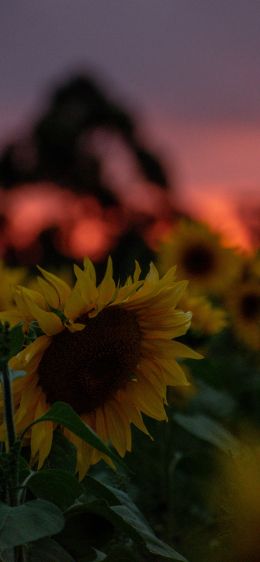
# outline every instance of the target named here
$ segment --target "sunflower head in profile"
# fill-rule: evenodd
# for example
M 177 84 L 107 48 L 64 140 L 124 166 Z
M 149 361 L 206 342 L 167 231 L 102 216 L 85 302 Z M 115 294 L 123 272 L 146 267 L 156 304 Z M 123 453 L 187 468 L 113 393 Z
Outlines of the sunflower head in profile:
M 255 279 L 252 279 L 236 286 L 234 290 L 229 293 L 227 300 L 226 305 L 231 318 L 233 329 L 238 338 L 246 344 L 249 347 L 256 350 L 260 350 L 260 286 L 259 281 Z
M 216 334 L 223 330 L 227 325 L 227 315 L 223 308 L 213 306 L 209 299 L 201 295 L 196 295 L 190 294 L 187 290 L 181 299 L 179 305 L 182 309 L 191 311 L 192 313 L 191 330 L 200 335 L 207 336 Z
M 193 291 L 205 292 L 217 295 L 223 293 L 236 276 L 239 269 L 240 258 L 233 251 L 222 246 L 219 235 L 211 231 L 205 224 L 185 221 L 180 222 L 168 240 L 162 244 L 158 256 L 159 270 L 163 273 L 169 269 L 174 263 L 178 263 L 178 276 L 188 278 L 190 282 L 190 286 Z
M 180 357 L 199 358 L 200 356 L 181 343 L 173 339 L 186 333 L 190 325 L 191 313 L 175 308 L 186 287 L 186 281 L 176 281 L 174 267 L 160 279 L 155 266 L 151 265 L 150 271 L 144 280 L 140 280 L 140 269 L 137 263 L 133 277 L 128 278 L 124 286 L 116 286 L 112 275 L 112 263 L 109 258 L 103 281 L 97 286 L 95 270 L 89 259 L 85 259 L 83 270 L 75 266 L 76 281 L 73 288 L 49 272 L 41 270 L 43 277 L 39 278 L 39 291 L 18 287 L 16 292 L 17 312 L 16 320 L 24 318 L 27 326 L 30 321 L 36 321 L 43 334 L 10 361 L 11 368 L 25 371 L 27 375 L 13 382 L 16 427 L 19 432 L 41 415 L 56 401 L 63 401 L 71 405 L 85 423 L 89 425 L 106 443 L 111 443 L 122 457 L 131 447 L 131 423 L 147 433 L 142 417 L 143 413 L 157 420 L 165 420 L 166 385 L 186 384 L 186 378 L 176 359 Z M 30 437 L 32 459 L 42 466 L 51 449 L 54 426 L 50 421 L 32 426 Z M 76 446 L 79 476 L 83 477 L 90 465 L 96 463 L 103 455 L 63 428 L 64 434 Z

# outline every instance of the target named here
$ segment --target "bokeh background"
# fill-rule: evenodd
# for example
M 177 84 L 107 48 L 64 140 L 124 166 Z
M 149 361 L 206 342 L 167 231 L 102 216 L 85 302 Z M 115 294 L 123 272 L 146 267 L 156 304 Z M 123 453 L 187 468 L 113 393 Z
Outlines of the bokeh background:
M 168 424 L 146 419 L 153 441 L 137 430 L 133 435 L 133 452 L 125 457 L 134 475 L 112 474 L 113 483 L 127 491 L 141 509 L 158 536 L 192 562 L 260 562 L 259 522 L 260 512 L 260 465 L 259 444 L 260 426 L 260 285 L 260 163 L 260 3 L 256 0 L 124 0 L 44 0 L 10 0 L 0 5 L 0 281 L 0 312 L 14 306 L 13 285 L 23 282 L 31 289 L 40 288 L 35 278 L 36 264 L 43 265 L 70 283 L 72 279 L 72 264 L 87 254 L 94 262 L 99 280 L 103 274 L 108 254 L 112 255 L 115 279 L 124 282 L 137 258 L 145 276 L 153 259 L 163 275 L 176 262 L 179 279 L 189 279 L 188 289 L 178 306 L 193 313 L 191 329 L 181 340 L 204 355 L 203 361 L 182 361 L 189 385 L 168 389 Z M 152 558 L 133 549 L 126 557 L 126 543 L 120 541 L 106 547 L 112 559 L 151 562 Z M 107 483 L 108 469 L 96 467 L 99 477 Z M 114 557 L 114 546 L 124 549 L 119 559 Z
M 259 35 L 260 9 L 258 0 L 229 2 L 153 0 L 124 2 L 117 0 L 78 1 L 60 0 L 40 2 L 11 0 L 1 6 L 0 61 L 1 77 L 0 104 L 0 166 L 2 241 L 2 255 L 11 263 L 45 263 L 47 252 L 49 261 L 55 261 L 55 247 L 68 258 L 76 259 L 87 253 L 99 262 L 105 253 L 116 248 L 123 235 L 128 243 L 140 247 L 138 236 L 141 231 L 151 249 L 169 221 L 178 213 L 205 220 L 222 232 L 228 243 L 250 250 L 259 244 L 260 178 L 259 156 L 260 140 L 260 39 Z M 69 188 L 84 198 L 84 204 L 68 192 Z

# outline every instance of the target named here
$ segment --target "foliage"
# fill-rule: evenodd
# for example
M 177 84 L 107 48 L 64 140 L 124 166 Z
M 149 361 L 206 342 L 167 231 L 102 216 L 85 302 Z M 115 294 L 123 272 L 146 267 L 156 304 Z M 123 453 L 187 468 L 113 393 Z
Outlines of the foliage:
M 172 548 L 156 537 L 140 511 L 126 492 L 105 483 L 93 476 L 87 476 L 83 482 L 79 482 L 75 474 L 75 452 L 72 446 L 57 429 L 51 453 L 42 470 L 36 471 L 28 465 L 21 452 L 21 445 L 30 425 L 22 434 L 7 443 L 5 452 L 0 455 L 1 485 L 0 518 L 0 559 L 4 562 L 18 562 L 24 560 L 29 562 L 56 561 L 70 562 L 76 558 L 84 561 L 112 560 L 114 547 L 117 556 L 125 556 L 131 560 L 146 559 L 146 555 L 158 556 L 162 559 L 185 562 L 185 559 Z M 102 451 L 120 466 L 122 462 L 81 419 L 70 406 L 64 403 L 55 403 L 46 414 L 37 419 L 33 424 L 51 420 L 68 429 L 94 447 Z M 8 372 L 7 360 L 21 350 L 24 341 L 23 326 L 19 324 L 10 330 L 7 324 L 2 326 L 2 339 L 1 370 Z M 8 419 L 6 414 L 6 423 L 8 427 Z

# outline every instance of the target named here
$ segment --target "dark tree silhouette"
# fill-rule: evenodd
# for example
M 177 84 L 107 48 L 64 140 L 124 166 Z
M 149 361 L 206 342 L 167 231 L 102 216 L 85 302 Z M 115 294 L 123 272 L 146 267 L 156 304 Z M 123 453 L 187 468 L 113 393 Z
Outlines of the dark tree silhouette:
M 97 132 L 105 132 L 108 138 L 115 138 L 131 156 L 140 176 L 140 181 L 151 183 L 158 186 L 167 201 L 169 184 L 166 172 L 158 157 L 140 140 L 136 119 L 120 104 L 116 102 L 88 75 L 78 75 L 61 84 L 52 95 L 47 108 L 34 124 L 26 137 L 15 141 L 4 148 L 0 157 L 0 183 L 4 189 L 11 189 L 25 183 L 50 182 L 67 187 L 80 195 L 91 195 L 97 199 L 102 208 L 114 208 L 120 212 L 122 204 L 119 200 L 114 189 L 113 180 L 107 178 L 104 173 L 104 159 L 93 143 L 93 135 Z M 131 247 L 135 249 L 135 258 L 140 257 L 146 266 L 151 257 L 151 251 L 142 239 L 140 225 L 135 229 L 134 218 L 128 230 L 123 232 L 118 247 L 114 249 L 115 258 L 120 260 L 131 251 Z M 53 257 L 58 260 L 59 255 L 50 229 L 38 242 L 42 248 L 43 262 L 53 261 Z M 19 254 L 11 249 L 6 250 L 10 261 L 19 262 Z M 167 203 L 168 214 L 174 216 L 174 211 Z M 146 219 L 143 215 L 144 228 Z

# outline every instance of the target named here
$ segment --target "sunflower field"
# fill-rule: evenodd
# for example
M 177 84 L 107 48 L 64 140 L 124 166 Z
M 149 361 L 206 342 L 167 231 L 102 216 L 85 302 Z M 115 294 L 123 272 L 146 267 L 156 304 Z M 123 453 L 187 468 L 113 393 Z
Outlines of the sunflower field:
M 178 176 L 170 173 L 141 129 L 137 118 L 88 74 L 81 73 L 58 85 L 46 104 L 24 132 L 0 147 L 0 562 L 260 562 L 260 293 L 259 208 L 248 217 L 246 203 L 236 243 L 228 234 L 228 213 L 220 206 L 223 225 L 211 220 L 217 209 L 217 198 L 209 206 L 209 216 L 197 214 L 191 201 L 184 207 Z M 204 200 L 197 198 L 197 212 Z
M 131 249 L 127 259 L 115 263 L 108 257 L 102 271 L 87 257 L 80 263 L 60 269 L 13 267 L 1 262 L 0 363 L 1 372 L 0 481 L 0 561 L 5 562 L 149 562 L 168 560 L 184 562 L 259 562 L 260 556 L 260 361 L 260 258 L 257 252 L 246 253 L 224 245 L 220 237 L 205 224 L 182 218 L 176 221 L 157 242 L 150 265 Z

